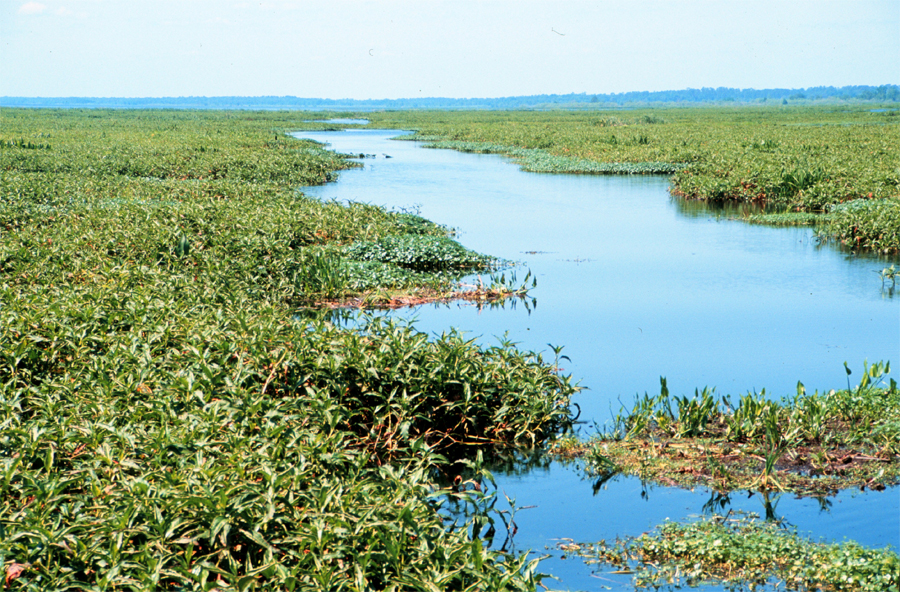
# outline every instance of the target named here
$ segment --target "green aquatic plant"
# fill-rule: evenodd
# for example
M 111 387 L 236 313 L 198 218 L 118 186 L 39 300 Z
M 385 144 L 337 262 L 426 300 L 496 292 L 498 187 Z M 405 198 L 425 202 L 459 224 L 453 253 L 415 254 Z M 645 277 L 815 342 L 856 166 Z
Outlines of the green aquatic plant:
M 827 223 L 829 215 L 825 212 L 824 214 L 807 212 L 781 212 L 783 213 L 763 214 L 751 214 L 741 219 L 750 223 L 777 226 L 815 226 Z
M 639 395 L 631 408 L 623 406 L 609 427 L 578 447 L 570 443 L 558 452 L 565 457 L 582 456 L 588 474 L 606 474 L 613 470 L 669 485 L 692 486 L 702 484 L 727 492 L 738 488 L 791 491 L 801 495 L 821 495 L 852 487 L 883 489 L 900 481 L 900 432 L 895 428 L 900 417 L 900 391 L 895 380 L 886 378 L 891 365 L 881 362 L 870 365 L 864 362 L 863 375 L 855 388 L 811 394 L 798 382 L 796 395 L 775 401 L 763 392 L 743 395 L 735 405 L 728 397 L 715 398 L 711 389 L 697 390 L 693 398 L 671 395 L 663 378 L 660 395 Z
M 492 143 L 445 140 L 426 144 L 426 147 L 458 150 L 464 152 L 495 154 L 502 154 L 515 159 L 522 169 L 529 172 L 550 173 L 593 174 L 671 174 L 681 169 L 684 165 L 661 162 L 598 162 L 588 159 L 565 155 L 554 154 L 540 148 L 520 148 Z M 642 137 L 643 143 L 647 143 L 647 137 Z M 642 143 L 639 138 L 634 142 Z
M 333 254 L 321 251 L 314 251 L 310 253 L 303 252 L 297 264 L 297 269 L 292 276 L 298 297 L 309 296 L 327 298 L 337 297 L 348 291 L 350 276 L 340 257 Z
M 787 450 L 794 444 L 792 436 L 782 431 L 779 421 L 779 410 L 771 406 L 763 419 L 765 431 L 764 463 L 761 474 L 751 485 L 751 489 L 758 489 L 764 491 L 772 489 L 784 490 L 782 486 L 778 481 L 776 474 L 776 465 Z
M 4 140 L 0 141 L 0 149 L 5 148 L 15 148 L 31 150 L 51 150 L 51 144 L 35 143 L 21 139 L 15 140 Z
M 753 441 L 765 432 L 765 418 L 771 417 L 773 404 L 766 397 L 764 388 L 761 393 L 751 393 L 741 396 L 737 405 L 733 406 L 730 401 L 726 401 L 726 409 L 731 411 L 725 416 L 725 436 L 728 440 L 736 442 Z
M 891 285 L 893 288 L 896 284 L 896 279 L 898 275 L 898 271 L 893 264 L 889 267 L 883 268 L 879 273 L 882 279 L 882 286 L 883 288 L 887 280 L 891 280 Z
M 759 521 L 755 516 L 734 518 L 717 516 L 689 523 L 665 522 L 653 532 L 633 538 L 620 539 L 613 543 L 564 543 L 559 545 L 564 551 L 580 556 L 591 565 L 612 565 L 621 573 L 633 573 L 634 586 L 641 589 L 676 589 L 723 583 L 730 589 L 742 589 L 768 585 L 794 590 L 864 591 L 875 590 L 888 592 L 900 589 L 900 558 L 892 549 L 870 549 L 853 542 L 833 543 L 816 542 L 776 523 Z
M 818 183 L 827 180 L 828 175 L 824 169 L 820 168 L 811 168 L 798 167 L 791 170 L 782 169 L 780 182 L 771 189 L 775 195 L 784 198 L 789 198 L 798 194 L 803 191 L 812 187 Z
M 894 252 L 900 242 L 900 198 L 875 200 L 856 200 L 832 206 L 829 211 L 829 216 L 825 225 L 818 229 L 818 235 L 825 240 L 834 240 L 853 248 L 865 248 L 883 252 Z
M 344 249 L 344 255 L 351 259 L 361 261 L 378 261 L 417 271 L 433 271 L 454 270 L 471 272 L 489 269 L 495 259 L 467 250 L 449 237 L 415 234 L 408 235 L 388 235 L 377 240 L 354 243 Z

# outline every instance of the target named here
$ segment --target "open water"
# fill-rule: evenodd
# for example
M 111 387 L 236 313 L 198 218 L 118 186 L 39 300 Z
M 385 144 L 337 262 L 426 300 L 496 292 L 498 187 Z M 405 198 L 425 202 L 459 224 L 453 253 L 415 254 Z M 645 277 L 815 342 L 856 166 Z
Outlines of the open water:
M 795 393 L 800 380 L 809 392 L 846 386 L 845 360 L 858 379 L 864 360 L 900 362 L 900 293 L 883 286 L 877 271 L 899 261 L 852 254 L 819 242 L 810 229 L 757 227 L 735 219 L 741 211 L 716 211 L 669 197 L 667 177 L 528 174 L 504 157 L 422 148 L 419 143 L 391 140 L 403 132 L 358 129 L 339 132 L 299 132 L 295 135 L 325 143 L 338 152 L 374 154 L 361 169 L 342 172 L 336 183 L 302 190 L 321 199 L 359 201 L 412 211 L 458 230 L 457 240 L 470 249 L 520 262 L 519 279 L 530 269 L 537 277 L 536 307 L 522 305 L 480 310 L 468 304 L 431 305 L 394 313 L 414 319 L 417 328 L 437 335 L 455 326 L 488 344 L 504 334 L 524 349 L 540 351 L 553 360 L 549 345 L 564 346 L 562 366 L 587 388 L 574 399 L 581 409 L 582 432 L 588 435 L 641 392 L 658 393 L 660 376 L 665 376 L 672 394 L 689 394 L 707 385 L 735 400 L 743 394 L 764 389 L 775 398 Z M 596 484 L 573 465 L 545 462 L 495 471 L 499 492 L 515 499 L 517 532 L 512 541 L 515 549 L 549 555 L 539 569 L 558 578 L 551 588 L 579 590 L 631 590 L 631 576 L 598 571 L 555 548 L 560 539 L 588 542 L 642 534 L 667 519 L 681 521 L 713 511 L 741 510 L 777 517 L 817 540 L 836 541 L 851 539 L 868 546 L 900 548 L 900 487 L 880 492 L 847 491 L 825 500 L 737 492 L 723 499 L 708 491 L 646 486 L 637 479 L 622 477 Z

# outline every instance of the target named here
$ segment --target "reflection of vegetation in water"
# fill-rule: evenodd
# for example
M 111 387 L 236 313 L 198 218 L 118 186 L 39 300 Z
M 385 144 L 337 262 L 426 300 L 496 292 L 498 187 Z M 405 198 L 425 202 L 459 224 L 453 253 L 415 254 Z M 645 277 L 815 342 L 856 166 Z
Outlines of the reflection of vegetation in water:
M 680 214 L 693 218 L 703 218 L 713 216 L 717 218 L 727 218 L 757 224 L 773 226 L 813 226 L 825 224 L 830 218 L 828 213 L 819 213 L 800 211 L 773 211 L 761 204 L 754 202 L 714 202 L 698 200 L 687 200 L 679 198 L 673 198 L 673 203 Z
M 896 164 L 900 159 L 900 121 L 860 106 L 838 110 L 824 107 L 744 107 L 635 109 L 625 115 L 600 117 L 591 112 L 553 111 L 529 112 L 410 112 L 372 113 L 371 126 L 417 129 L 416 139 L 426 140 L 440 147 L 507 154 L 518 159 L 526 170 L 545 172 L 594 173 L 652 173 L 673 175 L 673 195 L 710 202 L 739 202 L 765 205 L 769 213 L 798 212 L 818 214 L 838 210 L 822 225 L 822 235 L 856 248 L 895 252 L 900 248 L 900 221 L 897 214 L 900 186 Z M 762 223 L 810 223 L 813 218 L 755 219 Z M 854 203 L 852 211 L 841 211 L 843 203 Z
M 754 216 L 765 214 L 765 209 L 762 205 L 755 203 L 713 202 L 694 200 L 687 200 L 673 197 L 671 200 L 676 210 L 680 214 L 690 218 L 706 218 L 710 217 L 723 218 L 734 218 L 743 219 Z
M 850 487 L 881 489 L 900 481 L 900 391 L 892 378 L 887 386 L 881 381 L 889 371 L 889 364 L 866 365 L 859 385 L 853 389 L 807 394 L 799 383 L 797 395 L 778 402 L 767 398 L 765 392 L 743 395 L 735 405 L 728 397 L 717 397 L 713 390 L 697 391 L 693 397 L 669 395 L 664 378 L 660 395 L 639 397 L 630 411 L 619 412 L 611 429 L 587 442 L 567 438 L 555 444 L 556 454 L 585 459 L 588 469 L 602 475 L 620 471 L 663 484 L 687 486 L 702 485 L 724 492 L 740 489 L 785 490 L 804 495 L 820 495 Z
M 455 463 L 452 477 L 445 475 L 439 483 L 443 488 L 439 493 L 440 511 L 445 517 L 445 522 L 452 524 L 452 528 L 467 528 L 472 537 L 481 540 L 486 546 L 505 552 L 515 552 L 515 536 L 518 531 L 516 516 L 519 511 L 533 508 L 536 506 L 518 506 L 515 500 L 499 489 L 494 478 L 494 473 L 517 474 L 544 467 L 549 464 L 548 457 L 535 451 L 505 449 L 492 451 L 490 461 L 479 451 L 474 460 L 462 459 Z M 505 502 L 498 507 L 502 495 Z
M 772 522 L 761 522 L 753 517 L 733 518 L 729 516 L 715 516 L 686 524 L 667 522 L 651 533 L 610 543 L 582 543 L 568 542 L 558 545 L 561 550 L 583 557 L 589 564 L 611 566 L 619 572 L 633 572 L 634 583 L 639 588 L 675 590 L 704 584 L 723 583 L 733 590 L 753 589 L 767 585 L 795 590 L 871 591 L 893 591 L 900 587 L 900 557 L 890 549 L 872 550 L 850 542 L 836 544 L 814 542 Z

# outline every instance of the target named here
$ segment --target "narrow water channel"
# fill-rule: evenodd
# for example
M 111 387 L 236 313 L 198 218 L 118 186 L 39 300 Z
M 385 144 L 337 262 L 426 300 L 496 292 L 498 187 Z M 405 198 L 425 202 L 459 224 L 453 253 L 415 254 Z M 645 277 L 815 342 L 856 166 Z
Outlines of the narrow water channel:
M 660 375 L 666 377 L 670 391 L 681 396 L 708 385 L 735 399 L 749 391 L 765 390 L 776 398 L 794 393 L 800 380 L 810 392 L 846 386 L 845 360 L 858 378 L 864 360 L 900 362 L 900 294 L 883 287 L 876 271 L 893 261 L 852 255 L 818 241 L 809 229 L 776 229 L 752 225 L 670 198 L 667 177 L 527 174 L 503 157 L 422 148 L 418 143 L 390 140 L 401 132 L 368 129 L 337 132 L 299 132 L 295 135 L 325 143 L 338 152 L 376 154 L 360 169 L 342 172 L 336 183 L 303 189 L 306 194 L 325 199 L 359 201 L 418 212 L 426 218 L 458 229 L 457 239 L 468 248 L 522 263 L 519 278 L 529 269 L 537 276 L 536 307 L 514 306 L 480 310 L 468 304 L 434 305 L 394 313 L 414 320 L 417 329 L 438 334 L 455 326 L 488 344 L 503 334 L 523 348 L 552 354 L 549 345 L 564 346 L 564 369 L 587 388 L 575 398 L 582 411 L 582 431 L 588 435 L 640 392 L 658 393 Z M 644 486 L 638 479 L 621 477 L 600 485 L 589 480 L 574 466 L 545 462 L 495 472 L 499 490 L 524 508 L 516 513 L 515 549 L 551 554 L 539 569 L 560 579 L 551 588 L 579 590 L 631 590 L 630 576 L 594 572 L 577 558 L 564 559 L 554 545 L 563 537 L 582 542 L 641 534 L 667 519 L 679 521 L 711 511 L 742 510 L 781 517 L 815 539 L 834 541 L 852 539 L 867 546 L 900 548 L 900 487 L 881 492 L 848 491 L 826 500 L 741 493 L 718 499 L 710 491 Z

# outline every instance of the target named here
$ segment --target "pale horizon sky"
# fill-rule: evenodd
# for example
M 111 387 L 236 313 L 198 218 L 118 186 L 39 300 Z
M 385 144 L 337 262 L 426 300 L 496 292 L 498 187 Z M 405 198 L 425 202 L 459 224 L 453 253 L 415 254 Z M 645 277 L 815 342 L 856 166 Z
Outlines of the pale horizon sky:
M 418 1 L 398 0 L 280 0 L 269 1 L 193 0 L 0 0 L 0 96 L 62 97 L 291 96 L 336 99 L 383 99 L 428 97 L 485 98 L 521 95 L 675 90 L 706 87 L 765 88 L 900 84 L 900 0 L 815 1 L 767 0 L 643 0 L 623 1 L 539 0 Z

